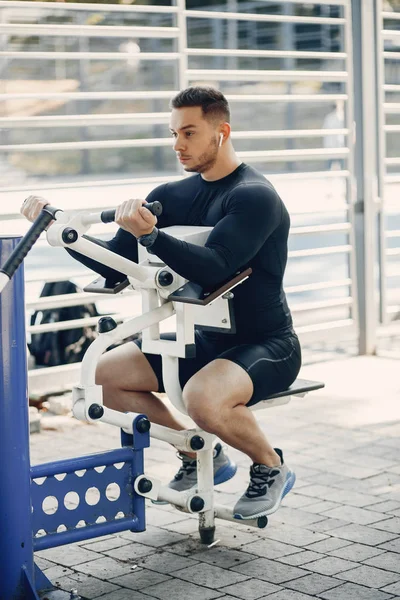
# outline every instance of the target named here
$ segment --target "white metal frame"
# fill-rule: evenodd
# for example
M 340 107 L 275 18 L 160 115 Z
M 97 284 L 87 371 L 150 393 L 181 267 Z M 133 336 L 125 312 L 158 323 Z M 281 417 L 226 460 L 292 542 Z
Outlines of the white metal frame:
M 147 254 L 140 246 L 139 265 L 131 262 L 129 269 L 125 259 L 81 237 L 91 225 L 101 221 L 101 213 L 87 215 L 83 213 L 73 216 L 58 212 L 55 221 L 47 233 L 47 239 L 51 246 L 68 246 L 128 275 L 131 285 L 141 292 L 143 300 L 143 314 L 132 318 L 111 330 L 100 334 L 87 350 L 81 365 L 79 384 L 73 387 L 73 414 L 78 419 L 90 422 L 99 421 L 117 426 L 128 433 L 132 432 L 132 421 L 138 415 L 132 412 L 124 413 L 103 406 L 102 387 L 95 383 L 96 368 L 99 360 L 108 347 L 125 339 L 138 332 L 143 332 L 143 351 L 162 354 L 164 386 L 169 399 L 180 412 L 187 415 L 179 379 L 179 357 L 185 357 L 185 345 L 194 343 L 194 325 L 206 325 L 231 329 L 229 303 L 231 299 L 228 288 L 207 306 L 198 306 L 169 300 L 169 294 L 182 286 L 185 281 L 154 255 Z M 169 443 L 183 451 L 193 451 L 191 444 L 192 438 L 200 436 L 205 444 L 197 453 L 197 465 L 198 483 L 197 488 L 182 492 L 170 489 L 155 478 L 144 475 L 137 478 L 135 488 L 137 493 L 150 499 L 171 503 L 189 513 L 198 512 L 200 535 L 203 529 L 214 529 L 216 517 L 233 522 L 241 522 L 234 518 L 233 508 L 214 503 L 213 446 L 214 436 L 197 427 L 181 431 L 176 431 L 157 424 L 151 424 L 150 436 Z M 205 227 L 169 227 L 168 233 L 197 244 L 204 245 L 211 228 Z M 176 341 L 160 340 L 159 323 L 176 314 Z M 288 396 L 263 401 L 252 407 L 253 411 L 288 403 L 292 398 Z M 174 276 L 170 286 L 162 287 L 158 282 L 157 273 L 166 269 Z M 80 235 L 75 243 L 66 244 L 61 237 L 65 228 L 73 229 Z M 153 488 L 148 492 L 141 491 L 140 482 L 144 479 L 151 482 Z M 204 504 L 201 510 L 195 510 L 191 503 L 194 497 L 201 498 Z M 245 520 L 246 525 L 256 527 L 263 526 L 258 519 Z M 91 411 L 94 405 L 102 410 L 100 416 L 93 417 Z

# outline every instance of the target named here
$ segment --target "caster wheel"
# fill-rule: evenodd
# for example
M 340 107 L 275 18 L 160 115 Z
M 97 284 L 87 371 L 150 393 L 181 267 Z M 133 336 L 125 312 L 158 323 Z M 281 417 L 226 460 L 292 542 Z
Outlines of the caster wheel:
M 210 527 L 206 528 L 199 528 L 200 539 L 202 544 L 206 544 L 208 545 L 212 543 L 213 543 L 215 534 L 215 527 Z
M 262 516 L 257 519 L 257 524 L 258 528 L 265 528 L 268 524 L 268 517 L 266 516 Z

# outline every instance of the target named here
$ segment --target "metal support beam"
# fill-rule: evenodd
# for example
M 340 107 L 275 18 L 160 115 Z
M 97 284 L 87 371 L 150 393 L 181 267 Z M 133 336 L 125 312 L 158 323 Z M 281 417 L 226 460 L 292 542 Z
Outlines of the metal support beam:
M 378 154 L 376 141 L 378 137 L 377 98 L 377 79 L 375 55 L 377 44 L 376 30 L 377 14 L 377 0 L 352 0 L 352 22 L 354 65 L 354 100 L 356 135 L 355 170 L 357 189 L 357 198 L 355 208 L 355 228 L 358 288 L 359 338 L 359 353 L 364 355 L 376 353 L 376 336 L 377 316 L 375 278 L 375 264 L 377 243 L 376 236 L 376 204 L 378 188 L 377 175 Z

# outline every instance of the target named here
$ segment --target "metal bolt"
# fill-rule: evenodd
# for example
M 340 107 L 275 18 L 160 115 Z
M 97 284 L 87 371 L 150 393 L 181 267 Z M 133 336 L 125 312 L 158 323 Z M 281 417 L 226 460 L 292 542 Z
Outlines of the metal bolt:
M 222 318 L 222 323 L 227 323 L 228 322 L 226 318 L 224 318 L 223 320 Z

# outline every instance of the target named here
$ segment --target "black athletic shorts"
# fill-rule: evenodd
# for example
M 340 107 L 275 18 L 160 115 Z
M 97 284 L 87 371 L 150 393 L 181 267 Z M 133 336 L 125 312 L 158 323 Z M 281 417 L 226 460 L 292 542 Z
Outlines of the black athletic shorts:
M 199 371 L 207 364 L 218 358 L 230 360 L 243 368 L 249 375 L 253 383 L 254 389 L 253 394 L 247 405 L 253 405 L 272 394 L 285 390 L 295 381 L 301 366 L 301 350 L 298 338 L 295 333 L 281 337 L 272 337 L 265 340 L 261 343 L 233 345 L 228 334 L 214 339 L 196 329 L 195 335 L 196 354 L 194 358 L 183 359 L 179 357 L 179 378 L 182 389 L 193 375 Z M 162 364 L 160 355 L 144 353 L 158 379 L 159 389 L 154 391 L 165 392 L 162 377 Z M 162 339 L 175 339 L 175 334 L 162 334 Z M 137 338 L 134 342 L 141 350 L 141 340 Z

